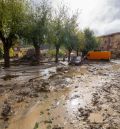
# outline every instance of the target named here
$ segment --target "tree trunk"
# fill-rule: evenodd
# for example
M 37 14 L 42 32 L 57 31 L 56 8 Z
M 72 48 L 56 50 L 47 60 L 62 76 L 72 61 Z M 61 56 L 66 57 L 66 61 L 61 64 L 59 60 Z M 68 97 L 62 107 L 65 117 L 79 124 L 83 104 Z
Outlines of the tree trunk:
M 40 64 L 40 47 L 36 46 L 35 49 L 36 58 L 37 64 Z
M 69 49 L 68 54 L 68 62 L 70 62 L 71 55 L 71 51 Z
M 5 68 L 9 68 L 10 66 L 10 60 L 9 51 L 12 45 L 12 40 L 13 36 L 11 33 L 8 38 L 5 38 L 0 30 L 0 38 L 3 44 L 4 58 L 4 66 Z
M 78 57 L 79 55 L 79 51 L 77 49 L 76 54 Z
M 58 59 L 59 49 L 60 48 L 56 47 L 56 51 L 55 62 L 58 63 Z
M 9 48 L 6 41 L 5 43 L 4 41 L 3 45 L 4 51 L 4 67 L 6 68 L 10 67 L 10 59 L 9 52 Z

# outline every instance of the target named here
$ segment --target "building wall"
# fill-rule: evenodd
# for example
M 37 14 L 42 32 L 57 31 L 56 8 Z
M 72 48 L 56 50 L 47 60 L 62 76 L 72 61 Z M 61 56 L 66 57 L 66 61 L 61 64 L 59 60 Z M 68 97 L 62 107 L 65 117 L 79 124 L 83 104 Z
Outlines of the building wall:
M 117 34 L 114 34 L 103 36 L 100 37 L 101 41 L 100 49 L 102 50 L 111 51 L 114 59 L 115 58 L 117 57 L 120 58 L 120 33 L 115 33 Z

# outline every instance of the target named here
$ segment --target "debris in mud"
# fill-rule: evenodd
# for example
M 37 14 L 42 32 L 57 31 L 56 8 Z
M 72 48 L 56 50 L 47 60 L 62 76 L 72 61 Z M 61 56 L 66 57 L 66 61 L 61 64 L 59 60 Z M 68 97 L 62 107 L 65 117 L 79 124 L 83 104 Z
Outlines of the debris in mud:
M 49 82 L 44 81 L 43 83 L 42 81 L 42 87 L 45 87 L 49 85 Z
M 40 86 L 35 88 L 36 91 L 41 92 L 50 92 L 50 89 L 49 82 L 45 81 L 44 80 Z
M 82 116 L 83 120 L 87 120 L 90 115 L 91 112 L 92 114 L 92 110 L 88 109 L 79 108 L 78 110 L 79 112 L 79 117 L 81 118 Z
M 47 124 L 52 124 L 52 120 L 45 120 L 44 123 Z
M 36 93 L 30 93 L 29 96 L 31 98 L 36 98 L 40 96 Z
M 48 81 L 42 80 L 36 80 L 32 82 L 28 82 L 25 84 L 23 84 L 23 87 L 25 88 L 18 90 L 17 95 L 26 96 L 28 96 L 32 98 L 40 96 L 37 94 L 40 92 L 50 92 L 50 86 Z
M 53 82 L 52 81 L 52 86 L 56 86 L 54 87 L 56 88 L 65 89 L 63 88 L 70 86 L 68 85 L 72 83 L 72 79 L 67 77 L 62 78 L 64 77 L 62 76 L 57 76 Z
M 0 79 L 6 80 L 4 81 L 11 80 L 13 78 L 15 78 L 19 76 L 17 75 L 10 75 L 8 74 L 4 76 Z
M 93 106 L 95 106 L 99 103 L 100 95 L 99 97 L 98 93 L 94 93 L 93 96 L 92 102 Z
M 68 71 L 69 69 L 69 67 L 66 67 L 61 66 L 57 67 L 56 71 L 59 72 Z
M 80 86 L 75 86 L 75 90 L 76 89 Z
M 91 123 L 87 129 L 103 129 L 102 126 L 102 124 L 94 123 L 92 123 L 92 125 Z M 114 129 L 112 128 L 110 128 L 110 129 Z M 108 129 L 109 129 L 109 128 L 108 128 Z
M 28 80 L 28 82 L 31 82 L 43 76 L 37 76 L 39 77 L 35 77 Z
M 60 127 L 57 125 L 56 125 L 51 129 L 64 129 L 64 127 Z
M 80 95 L 75 95 L 70 98 L 71 100 L 74 99 L 80 98 Z
M 58 74 L 55 73 L 55 74 L 50 75 L 49 79 L 51 79 L 55 78 Z
M 1 96 L 3 92 L 4 93 L 5 90 L 4 89 L 3 87 L 2 89 L 0 85 L 0 94 Z
M 24 96 L 28 96 L 31 92 L 31 89 L 29 88 L 25 88 L 20 90 L 19 90 L 17 94 L 18 95 Z
M 6 120 L 4 121 L 8 120 L 8 116 L 9 116 L 11 111 L 11 107 L 9 103 L 6 101 L 5 100 L 2 110 L 1 115 L 3 120 Z
M 18 104 L 19 103 L 24 101 L 24 97 L 20 96 L 19 96 L 16 98 Z

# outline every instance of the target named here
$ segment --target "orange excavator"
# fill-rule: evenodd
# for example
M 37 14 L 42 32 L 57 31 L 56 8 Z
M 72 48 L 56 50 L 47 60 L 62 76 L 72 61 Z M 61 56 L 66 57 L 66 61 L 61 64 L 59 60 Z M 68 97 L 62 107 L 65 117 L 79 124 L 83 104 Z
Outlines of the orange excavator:
M 86 56 L 88 60 L 110 60 L 111 59 L 111 55 L 112 55 L 110 51 L 90 51 L 86 54 L 88 55 Z
M 76 56 L 72 57 L 72 58 L 69 63 L 71 65 L 79 65 L 83 64 L 83 63 L 86 59 L 89 60 L 105 60 L 110 61 L 111 57 L 111 55 L 112 55 L 110 51 L 90 51 L 86 54 L 87 55 L 83 57 L 77 56 L 79 57 Z

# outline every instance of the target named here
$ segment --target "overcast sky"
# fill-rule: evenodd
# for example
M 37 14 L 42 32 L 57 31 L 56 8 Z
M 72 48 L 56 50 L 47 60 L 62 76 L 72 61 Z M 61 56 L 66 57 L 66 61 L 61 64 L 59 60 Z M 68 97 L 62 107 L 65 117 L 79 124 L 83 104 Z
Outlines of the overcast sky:
M 72 11 L 79 9 L 80 14 L 79 19 L 79 25 L 81 29 L 88 27 L 92 29 L 93 29 L 96 35 L 100 35 L 107 34 L 115 32 L 120 32 L 120 0 L 52 0 L 54 4 L 55 5 L 59 5 L 60 2 L 64 3 L 71 8 Z M 40 0 L 36 0 L 38 1 Z

